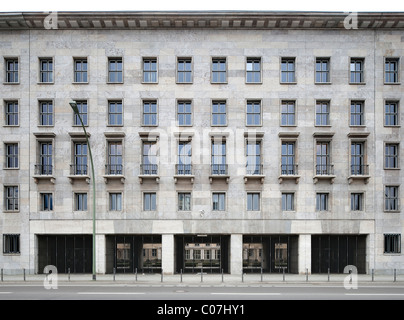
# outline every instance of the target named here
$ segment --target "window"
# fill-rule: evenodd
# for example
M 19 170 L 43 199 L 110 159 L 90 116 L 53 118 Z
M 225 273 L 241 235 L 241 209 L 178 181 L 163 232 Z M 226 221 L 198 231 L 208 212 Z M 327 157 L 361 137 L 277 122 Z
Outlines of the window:
M 181 126 L 191 126 L 192 124 L 192 108 L 191 101 L 178 101 L 177 106 L 177 117 L 178 125 Z
M 260 126 L 261 124 L 261 102 L 259 101 L 247 101 L 247 118 L 246 125 L 249 126 Z
M 212 83 L 226 83 L 227 81 L 226 68 L 226 58 L 213 58 L 212 61 Z
M 155 58 L 144 58 L 143 61 L 143 82 L 146 83 L 157 83 L 157 59 Z
M 352 142 L 351 145 L 351 174 L 354 175 L 362 175 L 366 173 L 365 171 L 366 167 L 364 161 L 364 142 Z
M 77 83 L 87 83 L 88 81 L 88 68 L 87 59 L 74 59 L 74 82 Z
M 143 196 L 143 210 L 146 211 L 155 211 L 156 209 L 156 193 L 144 193 Z
M 385 61 L 385 83 L 398 83 L 399 81 L 399 72 L 398 74 L 399 66 L 399 59 L 397 58 L 386 58 Z
M 401 253 L 401 234 L 384 234 L 384 253 Z
M 51 58 L 41 58 L 40 61 L 40 77 L 39 81 L 42 83 L 52 83 L 53 81 L 53 59 Z
M 121 211 L 122 209 L 122 193 L 120 192 L 109 193 L 109 211 Z
M 15 254 L 20 253 L 20 235 L 18 234 L 4 234 L 3 237 L 3 253 L 6 254 Z
M 294 126 L 295 124 L 295 101 L 282 101 L 281 108 L 281 125 L 284 126 Z
M 79 113 L 84 125 L 87 126 L 88 124 L 88 108 L 87 101 L 78 101 L 76 102 Z M 81 123 L 78 115 L 74 112 L 74 125 L 77 126 L 81 126 Z
M 109 103 L 108 116 L 108 125 L 115 126 L 122 126 L 123 124 L 123 112 L 122 101 L 110 101 Z
M 45 126 L 53 126 L 53 112 L 54 114 L 53 107 L 53 102 L 51 101 L 41 101 L 39 102 L 40 114 L 40 125 Z
M 388 169 L 392 169 L 399 168 L 399 144 L 397 143 L 386 143 L 385 146 L 385 168 Z
M 147 175 L 157 175 L 158 171 L 158 159 L 157 154 L 158 150 L 157 147 L 157 143 L 154 141 L 144 141 L 143 143 L 142 160 L 142 174 Z
M 399 187 L 397 186 L 386 186 L 385 189 L 385 211 L 398 211 L 399 209 Z
M 351 101 L 350 121 L 350 125 L 353 126 L 359 126 L 364 125 L 364 102 L 362 101 Z
M 281 83 L 294 83 L 296 82 L 295 73 L 295 58 L 282 58 L 281 61 Z
M 18 126 L 19 124 L 19 111 L 18 102 L 16 101 L 6 101 L 5 104 L 5 125 L 8 126 Z
M 259 141 L 247 141 L 246 150 L 246 156 L 247 160 L 246 171 L 247 175 L 262 174 L 261 165 L 261 142 Z
M 18 143 L 6 143 L 5 146 L 6 154 L 6 158 L 5 167 L 9 169 L 15 169 L 19 167 L 18 147 Z
M 316 146 L 316 175 L 326 175 L 331 174 L 330 153 L 330 142 L 328 141 L 317 141 Z
M 364 197 L 363 193 L 351 193 L 351 211 L 363 211 L 363 197 Z
M 122 83 L 123 81 L 123 65 L 122 58 L 109 58 L 108 61 L 108 82 L 111 83 Z
M 5 211 L 19 211 L 19 190 L 18 186 L 5 186 L 4 189 L 4 195 Z
M 261 81 L 261 59 L 259 58 L 247 58 L 246 67 L 246 82 L 249 83 L 260 83 Z
M 5 59 L 6 70 L 5 81 L 7 83 L 18 83 L 19 81 L 19 66 L 18 59 L 12 58 L 8 59 Z
M 75 211 L 87 211 L 87 193 L 75 193 Z
M 350 67 L 350 83 L 354 84 L 355 83 L 363 83 L 364 81 L 364 59 L 358 58 L 351 58 Z
M 294 211 L 294 193 L 282 193 L 282 210 L 285 211 Z
M 327 193 L 317 193 L 316 196 L 316 211 L 328 211 L 329 205 L 328 203 L 329 199 L 329 194 Z
M 188 141 L 179 141 L 178 144 L 178 162 L 177 167 L 176 174 L 181 175 L 192 174 L 191 166 L 192 160 L 192 154 L 191 143 Z
M 87 168 L 88 170 L 87 159 L 87 155 L 88 151 L 87 144 L 86 142 L 75 142 L 74 145 L 74 156 L 73 173 L 76 175 L 87 175 L 88 173 Z
M 295 163 L 295 142 L 282 142 L 281 154 L 281 174 L 284 175 L 293 175 L 297 174 L 297 169 Z
M 177 63 L 177 83 L 192 83 L 192 59 L 190 58 L 178 58 Z
M 212 163 L 211 161 L 212 166 L 211 173 L 214 175 L 227 174 L 226 155 L 226 141 L 219 140 L 213 140 L 212 143 Z
M 40 208 L 41 211 L 53 211 L 53 194 L 51 193 L 41 193 L 40 196 L 41 199 Z
M 37 167 L 37 172 L 35 173 L 42 175 L 51 175 L 53 171 L 52 159 L 53 157 L 53 145 L 51 141 L 44 141 L 39 143 L 39 164 Z
M 212 209 L 214 211 L 224 211 L 225 209 L 225 193 L 213 193 L 212 196 L 212 200 L 213 204 Z
M 156 126 L 157 124 L 157 101 L 143 101 L 143 125 L 146 126 Z
M 178 195 L 178 211 L 191 211 L 191 193 L 187 192 L 179 192 Z
M 399 124 L 399 114 L 398 110 L 399 104 L 397 101 L 386 101 L 385 104 L 385 126 L 398 126 Z
M 258 193 L 247 193 L 247 210 L 250 211 L 260 211 L 260 193 L 256 192 Z
M 329 83 L 330 81 L 330 59 L 328 58 L 317 58 L 316 61 L 316 77 L 315 82 L 318 83 Z
M 212 104 L 212 126 L 223 126 L 227 125 L 226 114 L 226 102 L 224 101 L 213 101 Z
M 123 155 L 122 150 L 122 142 L 120 141 L 109 141 L 108 144 L 108 155 L 107 174 L 112 175 L 121 175 L 123 174 L 122 155 Z
M 316 104 L 316 125 L 319 126 L 326 126 L 330 125 L 330 103 L 327 101 L 317 101 Z

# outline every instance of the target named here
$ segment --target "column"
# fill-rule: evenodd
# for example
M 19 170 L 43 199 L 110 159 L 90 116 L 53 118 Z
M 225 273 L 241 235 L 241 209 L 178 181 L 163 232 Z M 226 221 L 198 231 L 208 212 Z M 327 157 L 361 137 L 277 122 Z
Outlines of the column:
M 105 235 L 101 234 L 97 234 L 96 237 L 96 274 L 105 274 L 106 272 L 106 244 Z
M 172 234 L 163 234 L 162 237 L 162 265 L 163 273 L 166 274 L 174 274 L 174 235 Z
M 230 240 L 230 273 L 233 274 L 240 274 L 242 273 L 243 261 L 243 235 L 241 234 L 232 234 Z
M 309 273 L 311 273 L 311 234 L 301 234 L 300 236 L 299 234 L 298 245 L 298 270 L 299 274 L 305 274 L 307 268 Z

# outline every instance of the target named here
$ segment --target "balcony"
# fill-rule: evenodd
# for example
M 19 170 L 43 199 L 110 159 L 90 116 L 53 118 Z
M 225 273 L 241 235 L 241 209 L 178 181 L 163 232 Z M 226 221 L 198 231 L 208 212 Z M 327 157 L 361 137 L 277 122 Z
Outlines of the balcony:
M 152 179 L 156 181 L 156 183 L 159 183 L 158 164 L 141 164 L 140 167 L 140 173 L 138 176 L 140 183 L 143 183 L 143 180 L 146 179 Z
M 192 173 L 192 165 L 190 164 L 176 164 L 175 167 L 175 173 L 174 177 L 175 183 L 177 183 L 179 179 L 185 180 L 189 180 L 192 184 L 194 181 L 194 176 Z
M 107 164 L 106 163 L 105 168 L 104 182 L 108 184 L 109 180 L 120 180 L 121 184 L 125 182 L 125 178 L 123 172 L 123 165 L 121 164 Z
M 370 177 L 369 172 L 369 165 L 365 165 L 359 164 L 361 165 L 351 165 L 350 168 L 350 173 L 348 177 L 348 182 L 350 185 L 353 181 L 358 180 L 363 180 L 366 185 L 368 182 Z
M 313 178 L 313 182 L 316 184 L 319 180 L 329 180 L 331 184 L 333 184 L 336 176 L 334 174 L 334 165 L 322 164 L 320 165 L 316 165 L 315 174 Z
M 73 184 L 75 180 L 85 180 L 89 185 L 90 181 L 90 178 L 88 174 L 88 168 L 87 164 L 71 164 L 70 167 L 70 173 L 68 177 L 71 184 Z
M 48 180 L 52 183 L 54 184 L 55 182 L 55 178 L 53 175 L 53 166 L 51 165 L 36 164 L 34 168 L 34 177 L 33 175 L 34 181 L 35 183 L 39 183 L 39 180 Z
M 260 180 L 261 184 L 265 183 L 264 182 L 265 175 L 263 173 L 263 165 L 261 164 L 256 164 L 250 165 L 252 164 L 247 164 L 246 167 L 246 173 L 244 177 L 244 182 L 247 183 L 249 179 L 250 180 Z
M 209 178 L 210 183 L 212 183 L 214 179 L 225 179 L 226 183 L 230 182 L 229 181 L 228 169 L 228 165 L 226 164 L 211 164 L 211 166 Z
M 281 183 L 285 180 L 295 180 L 296 185 L 299 181 L 300 176 L 298 174 L 298 165 L 296 164 L 282 164 L 281 167 L 281 173 L 278 179 L 279 183 Z

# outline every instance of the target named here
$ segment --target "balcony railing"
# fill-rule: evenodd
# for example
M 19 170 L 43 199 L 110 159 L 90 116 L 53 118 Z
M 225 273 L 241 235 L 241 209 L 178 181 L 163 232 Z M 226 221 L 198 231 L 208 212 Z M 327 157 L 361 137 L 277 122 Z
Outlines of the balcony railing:
M 70 167 L 70 174 L 73 175 L 87 175 L 88 173 L 88 166 L 85 164 L 79 165 L 81 164 L 71 164 Z
M 262 164 L 258 164 L 250 165 L 252 164 L 247 164 L 246 167 L 246 174 L 249 175 L 263 175 L 263 166 Z
M 36 164 L 35 167 L 35 175 L 52 175 L 53 171 L 53 167 L 52 165 L 48 165 Z
M 334 165 L 316 165 L 316 175 L 334 175 Z
M 281 175 L 297 175 L 298 173 L 298 165 L 296 164 L 282 164 L 281 167 Z
M 123 165 L 121 164 L 107 164 L 105 165 L 106 175 L 122 175 L 123 173 Z
M 228 175 L 228 165 L 226 164 L 211 164 L 211 175 Z
M 369 165 L 351 165 L 350 175 L 368 175 L 369 173 Z
M 143 175 L 158 175 L 158 165 L 156 164 L 141 164 L 140 167 L 140 174 Z
M 176 164 L 175 169 L 176 176 L 177 175 L 192 175 L 192 165 L 190 164 Z

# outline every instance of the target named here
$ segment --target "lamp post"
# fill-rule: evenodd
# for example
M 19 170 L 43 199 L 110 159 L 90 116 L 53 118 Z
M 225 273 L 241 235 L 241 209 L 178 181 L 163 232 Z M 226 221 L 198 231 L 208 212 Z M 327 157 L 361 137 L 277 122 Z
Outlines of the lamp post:
M 96 196 L 95 189 L 95 178 L 94 167 L 91 149 L 86 130 L 78 109 L 76 101 L 72 101 L 69 103 L 74 112 L 78 117 L 81 123 L 82 127 L 84 131 L 87 144 L 91 163 L 92 173 L 93 195 L 93 225 L 92 248 L 92 279 L 96 281 L 96 243 L 95 245 L 96 239 L 95 240 L 96 233 L 96 227 L 95 223 L 96 215 L 96 208 L 95 203 L 96 205 L 95 196 Z

